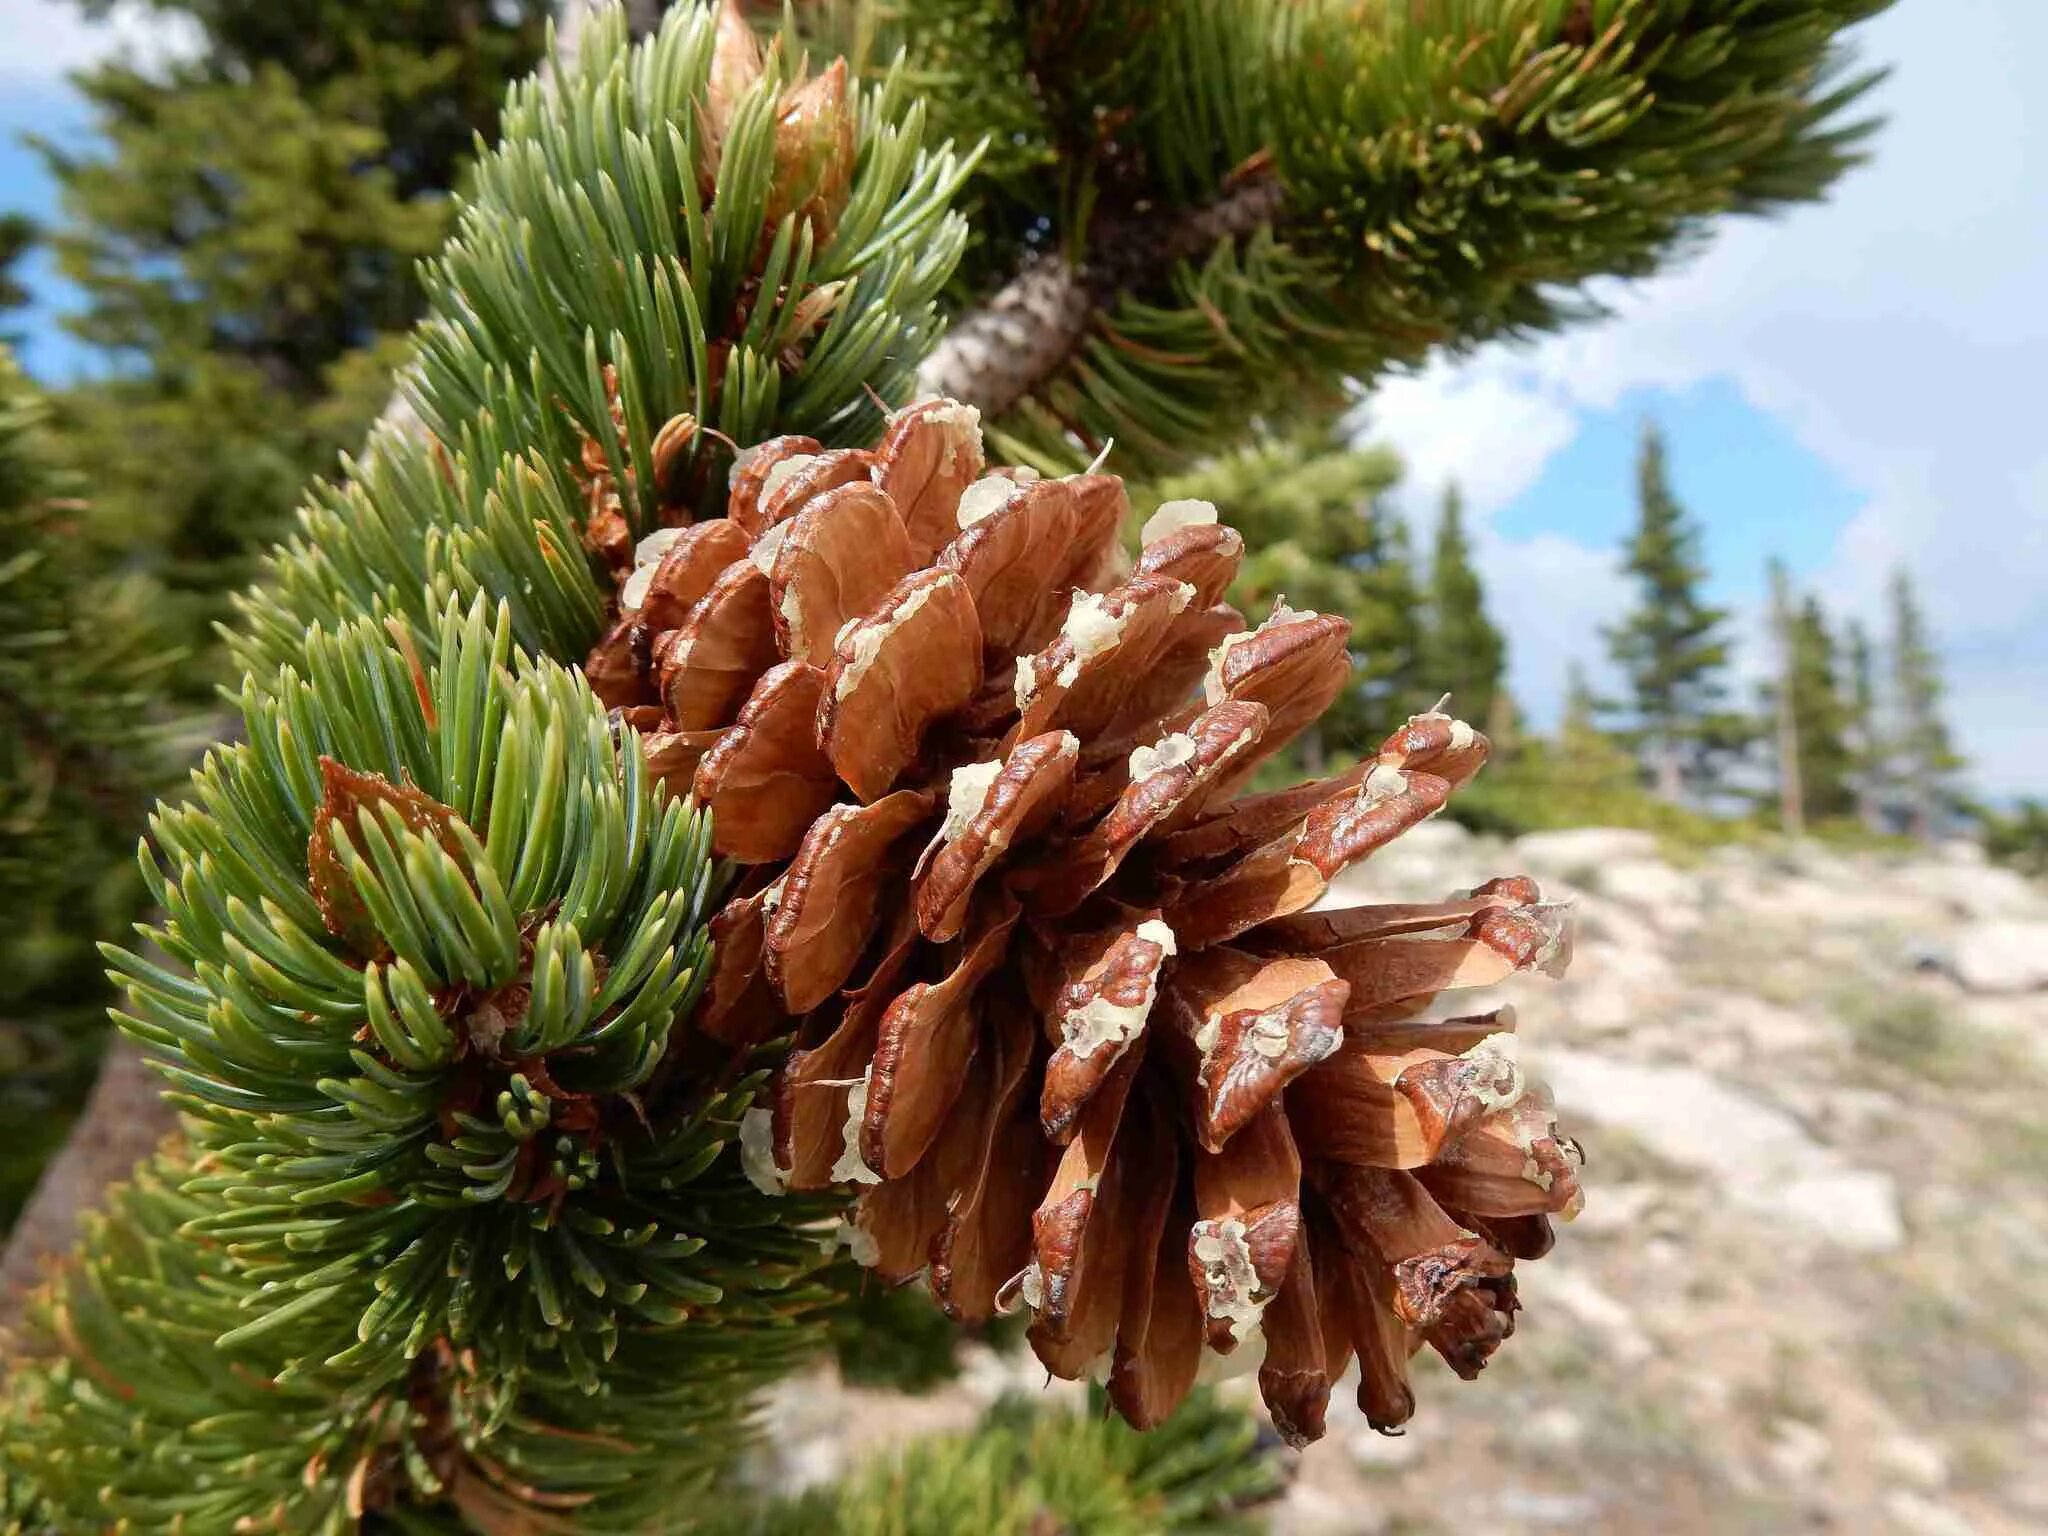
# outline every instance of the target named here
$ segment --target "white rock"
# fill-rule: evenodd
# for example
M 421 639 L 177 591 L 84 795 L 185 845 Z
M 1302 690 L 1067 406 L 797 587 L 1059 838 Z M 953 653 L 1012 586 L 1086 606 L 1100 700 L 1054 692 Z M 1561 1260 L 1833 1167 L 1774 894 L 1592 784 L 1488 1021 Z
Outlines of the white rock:
M 1591 1495 L 1563 1493 L 1511 1486 L 1501 1489 L 1495 1500 L 1497 1512 L 1508 1521 L 1531 1526 L 1583 1529 L 1599 1512 L 1599 1501 Z
M 1960 1513 L 1920 1495 L 1904 1490 L 1895 1490 L 1885 1497 L 1884 1510 L 1898 1528 L 1909 1536 L 1977 1536 L 1977 1527 Z
M 1850 1167 L 1835 1152 L 1813 1140 L 1792 1116 L 1692 1067 L 1642 1064 L 1554 1046 L 1543 1053 L 1542 1064 L 1566 1125 L 1585 1120 L 1623 1129 L 1665 1160 L 1691 1170 L 1711 1173 L 1733 1204 L 1794 1225 L 1860 1252 L 1885 1252 L 1898 1248 L 1904 1237 L 1894 1182 L 1884 1173 Z M 1597 1161 L 1598 1136 L 1582 1137 Z
M 1346 1448 L 1352 1461 L 1360 1467 L 1375 1471 L 1391 1471 L 1409 1466 L 1422 1455 L 1425 1437 L 1414 1434 L 1387 1435 L 1367 1426 L 1352 1435 L 1346 1440 Z
M 1965 866 L 1945 863 L 1913 865 L 1898 874 L 1902 882 L 1970 919 L 1984 920 L 2037 917 L 2048 909 L 2048 891 L 2013 870 L 1986 866 Z
M 1547 873 L 1569 880 L 1583 880 L 1589 875 L 1625 861 L 1654 861 L 1657 857 L 1657 842 L 1653 833 L 1633 829 L 1590 827 L 1528 834 L 1511 844 L 1512 862 L 1540 878 Z
M 1596 1185 L 1594 1194 L 1572 1226 L 1573 1233 L 1613 1234 L 1620 1233 L 1635 1235 L 1651 1211 L 1666 1195 L 1664 1188 L 1649 1180 L 1628 1183 Z
M 1926 1439 L 1895 1434 L 1881 1441 L 1876 1448 L 1877 1462 L 1888 1476 L 1922 1492 L 1936 1492 L 1947 1483 L 1949 1473 L 1946 1454 L 1938 1444 Z
M 1639 908 L 1653 925 L 1666 932 L 1688 932 L 1699 927 L 1701 894 L 1699 882 L 1693 877 L 1658 860 L 1627 860 L 1602 867 L 1593 883 L 1603 897 Z
M 1625 1367 L 1641 1364 L 1657 1352 L 1655 1346 L 1637 1323 L 1634 1312 L 1579 1269 L 1553 1261 L 1538 1265 L 1527 1265 L 1516 1272 L 1518 1291 L 1525 1305 L 1538 1312 L 1553 1311 L 1563 1313 L 1591 1332 L 1616 1363 Z
M 1978 993 L 2017 993 L 2048 988 L 2048 922 L 1981 921 L 1961 929 L 1954 942 L 1951 957 L 1952 971 L 1965 988 Z
M 1587 1427 L 1582 1415 L 1561 1404 L 1550 1404 L 1539 1409 L 1524 1420 L 1521 1427 L 1522 1435 L 1529 1444 L 1551 1451 L 1570 1451 L 1582 1444 L 1587 1436 Z
M 1771 1441 L 1766 1453 L 1774 1471 L 1787 1482 L 1802 1485 L 1808 1484 L 1818 1477 L 1832 1459 L 1834 1447 L 1827 1435 L 1816 1427 L 1795 1419 L 1782 1419 L 1773 1424 Z

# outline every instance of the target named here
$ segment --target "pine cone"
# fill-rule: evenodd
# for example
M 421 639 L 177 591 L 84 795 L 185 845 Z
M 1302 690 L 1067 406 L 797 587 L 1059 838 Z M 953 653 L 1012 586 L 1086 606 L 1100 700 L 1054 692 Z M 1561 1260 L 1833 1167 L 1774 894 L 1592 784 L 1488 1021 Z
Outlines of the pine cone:
M 1549 1215 L 1577 1210 L 1576 1152 L 1517 1063 L 1511 1012 L 1418 1021 L 1438 993 L 1564 964 L 1564 914 L 1517 877 L 1435 904 L 1312 910 L 1338 872 L 1441 808 L 1485 760 L 1485 737 L 1439 711 L 1414 717 L 1352 771 L 1271 794 L 1242 794 L 1257 767 L 1325 711 L 1350 678 L 1345 620 L 1280 607 L 1253 631 L 1223 600 L 1244 548 L 1205 502 L 1162 506 L 1128 571 L 1117 537 L 1129 506 L 1116 477 L 985 469 L 976 412 L 941 400 L 899 411 L 873 453 L 777 438 L 741 456 L 725 518 L 649 535 L 620 575 L 620 617 L 587 666 L 671 783 L 713 809 L 715 847 L 748 871 L 713 925 L 718 962 L 698 1025 L 727 1046 L 796 1031 L 769 1110 L 752 1111 L 742 1141 L 750 1174 L 766 1188 L 863 1187 L 846 1239 L 890 1283 L 923 1273 L 948 1314 L 976 1321 L 1018 1301 L 1032 1309 L 1031 1343 L 1051 1372 L 1073 1378 L 1113 1351 L 1110 1396 L 1134 1426 L 1159 1423 L 1191 1388 L 1203 1346 L 1225 1354 L 1263 1332 L 1262 1388 L 1277 1424 L 1297 1444 L 1320 1436 L 1330 1385 L 1357 1355 L 1362 1409 L 1383 1430 L 1410 1417 L 1407 1359 L 1426 1342 L 1469 1378 L 1514 1327 L 1513 1263 L 1549 1248 Z

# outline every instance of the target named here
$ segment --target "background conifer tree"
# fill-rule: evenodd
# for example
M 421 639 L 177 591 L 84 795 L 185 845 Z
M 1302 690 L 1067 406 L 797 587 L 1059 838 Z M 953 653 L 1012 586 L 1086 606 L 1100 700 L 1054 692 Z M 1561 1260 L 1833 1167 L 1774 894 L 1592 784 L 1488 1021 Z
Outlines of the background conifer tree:
M 1797 651 L 1795 602 L 1788 572 L 1782 560 L 1773 557 L 1768 566 L 1768 621 L 1776 675 L 1763 689 L 1772 719 L 1774 762 L 1781 829 L 1789 836 L 1802 836 L 1806 829 L 1801 721 L 1797 705 Z
M 1880 811 L 1887 767 L 1881 724 L 1881 703 L 1876 654 L 1865 625 L 1853 616 L 1846 625 L 1844 644 L 1844 731 L 1852 762 L 1852 787 L 1858 820 L 1866 830 L 1881 830 Z
M 9 212 L 0 214 L 0 326 L 7 325 L 11 317 L 9 313 L 27 303 L 29 294 L 19 278 L 17 265 L 35 239 L 35 226 L 25 215 Z M 12 340 L 6 331 L 0 331 L 0 345 Z
M 1493 734 L 1507 700 L 1501 692 L 1506 660 L 1506 638 L 1486 613 L 1484 595 L 1464 525 L 1462 497 L 1455 483 L 1446 489 L 1436 529 L 1429 574 L 1419 672 L 1423 687 L 1450 693 L 1455 709 Z
M 432 0 L 153 0 L 154 9 L 187 20 L 197 51 L 142 70 L 116 59 L 77 77 L 101 138 L 89 149 L 43 147 L 60 187 L 63 215 L 49 235 L 60 269 L 84 294 L 71 329 L 107 355 L 107 375 L 61 396 L 66 458 L 90 474 L 97 517 L 120 532 L 129 560 L 162 583 L 163 642 L 195 653 L 177 674 L 198 696 L 225 677 L 204 663 L 229 593 L 248 578 L 256 552 L 284 525 L 309 474 L 327 472 L 382 407 L 422 298 L 414 265 L 440 248 L 475 133 L 493 136 L 503 90 L 538 59 L 549 0 L 453 5 Z M 77 0 L 90 16 L 106 12 L 105 0 Z
M 1673 496 L 1667 476 L 1663 436 L 1654 423 L 1644 423 L 1637 464 L 1637 527 L 1625 548 L 1623 567 L 1637 588 L 1637 605 L 1607 635 L 1609 649 L 1624 675 L 1629 696 L 1621 702 L 1626 738 L 1637 746 L 1658 796 L 1675 805 L 1690 791 L 1706 789 L 1713 759 L 1739 742 L 1740 724 L 1724 706 L 1729 648 L 1725 610 L 1705 603 L 1699 590 L 1708 573 L 1701 560 L 1699 529 Z
M 1840 650 L 1817 594 L 1808 593 L 1801 601 L 1792 621 L 1792 670 L 1790 680 L 1793 712 L 1799 723 L 1802 780 L 1808 814 L 1819 821 L 1851 816 L 1855 810 L 1854 759 L 1848 732 L 1849 710 Z
M 102 988 L 95 936 L 122 930 L 142 891 L 131 857 L 134 834 L 153 794 L 170 782 L 169 722 L 152 702 L 170 658 L 152 647 L 147 584 L 110 571 L 90 536 L 90 509 L 77 495 L 82 483 L 54 466 L 47 404 L 0 347 L 0 909 L 8 914 L 4 964 L 0 964 L 0 1112 L 14 1129 L 0 1144 L 0 1226 L 7 1225 L 65 1123 L 64 1108 L 81 1094 L 95 1059 Z
M 1890 594 L 1890 656 L 1893 724 L 1892 759 L 1911 834 L 1927 841 L 1936 836 L 1955 805 L 1954 777 L 1964 762 L 1952 746 L 1943 708 L 1944 690 L 1931 640 L 1908 573 L 1903 568 L 1894 573 Z

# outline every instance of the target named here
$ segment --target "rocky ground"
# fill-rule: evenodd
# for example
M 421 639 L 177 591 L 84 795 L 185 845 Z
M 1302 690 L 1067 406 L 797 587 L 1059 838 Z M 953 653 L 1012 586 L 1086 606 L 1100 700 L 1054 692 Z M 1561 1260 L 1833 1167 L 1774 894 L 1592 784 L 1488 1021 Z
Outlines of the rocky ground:
M 1333 1406 L 1330 1437 L 1301 1457 L 1274 1530 L 1386 1536 L 1463 1532 L 1770 1533 L 1802 1531 L 1961 1536 L 2048 1531 L 2048 894 L 1959 850 L 1915 858 L 1745 847 L 1672 863 L 1646 835 L 1600 828 L 1540 835 L 1505 846 L 1432 822 L 1375 859 L 1345 894 L 1370 899 L 1426 898 L 1508 872 L 1528 872 L 1577 905 L 1576 954 L 1568 980 L 1515 985 L 1526 1059 L 1554 1087 L 1565 1124 L 1586 1146 L 1588 1206 L 1544 1262 L 1522 1267 L 1523 1325 L 1478 1384 L 1418 1360 L 1419 1413 L 1405 1436 L 1385 1439 Z M 957 1384 L 920 1401 L 884 1399 L 813 1378 L 783 1395 L 778 1479 L 811 1480 L 909 1435 L 961 1423 L 1005 1385 L 1040 1386 L 1042 1372 L 980 1352 Z

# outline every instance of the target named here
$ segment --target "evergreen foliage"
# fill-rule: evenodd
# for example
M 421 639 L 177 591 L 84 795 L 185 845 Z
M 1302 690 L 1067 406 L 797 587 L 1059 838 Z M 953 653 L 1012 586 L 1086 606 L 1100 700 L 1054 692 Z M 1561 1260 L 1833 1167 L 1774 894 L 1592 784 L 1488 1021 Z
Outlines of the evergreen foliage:
M 1708 845 L 1743 835 L 1743 827 L 1658 798 L 1643 789 L 1637 755 L 1599 724 L 1599 715 L 1610 706 L 1596 697 L 1581 667 L 1570 667 L 1566 698 L 1558 727 L 1550 737 L 1523 737 L 1505 761 L 1495 764 L 1450 805 L 1449 815 L 1475 830 L 1511 837 L 1530 832 L 1591 825 L 1631 827 L 1651 831 L 1677 845 Z
M 779 118 L 778 103 L 796 83 L 788 49 L 714 80 L 717 29 L 710 11 L 685 6 L 629 58 L 616 9 L 589 23 L 575 73 L 550 85 L 515 87 L 503 117 L 504 141 L 483 159 L 446 250 L 427 271 L 433 306 L 419 333 L 420 364 L 408 387 L 432 438 L 381 424 L 347 482 L 318 485 L 295 534 L 268 558 L 230 642 L 240 663 L 260 677 L 291 653 L 306 625 L 362 613 L 419 615 L 481 590 L 510 600 L 517 643 L 548 655 L 582 656 L 601 622 L 604 596 L 582 553 L 586 498 L 593 485 L 616 496 L 630 532 L 647 532 L 664 506 L 680 517 L 722 498 L 732 443 L 803 431 L 831 443 L 872 432 L 880 416 L 871 396 L 904 393 L 911 362 L 935 333 L 934 298 L 958 255 L 965 227 L 946 207 L 963 169 L 949 152 L 922 149 L 924 105 L 907 103 L 899 75 L 851 98 L 826 74 L 818 113 Z
M 1879 800 L 1885 773 L 1885 748 L 1881 731 L 1880 694 L 1875 651 L 1863 622 L 1852 617 L 1845 627 L 1843 708 L 1845 738 L 1851 757 L 1851 778 L 1858 819 L 1866 830 L 1879 830 Z
M 2048 804 L 2033 798 L 2020 799 L 2010 812 L 1987 810 L 1981 813 L 1985 831 L 1986 852 L 1996 861 L 2038 879 L 2048 877 Z
M 244 690 L 245 743 L 215 751 L 195 773 L 189 803 L 159 810 L 142 868 L 165 919 L 149 936 L 162 959 L 108 950 L 129 999 L 123 1026 L 161 1060 L 190 1142 L 121 1196 L 40 1310 L 40 1342 L 65 1358 L 18 1381 L 6 1438 L 8 1475 L 28 1479 L 61 1529 L 111 1507 L 137 1529 L 343 1529 L 366 1509 L 497 1500 L 580 1508 L 596 1529 L 641 1522 L 716 1475 L 732 1452 L 747 1393 L 811 1346 L 797 1320 L 825 1294 L 803 1283 L 824 1255 L 800 1229 L 830 1202 L 771 1207 L 724 1155 L 761 1074 L 677 1031 L 705 977 L 709 825 L 650 778 L 636 732 L 616 730 L 577 673 L 515 651 L 506 609 L 446 610 L 430 669 L 403 626 L 314 630 L 269 691 Z
M 1698 527 L 1673 497 L 1666 474 L 1663 436 L 1653 423 L 1645 423 L 1638 458 L 1638 524 L 1625 550 L 1624 569 L 1637 585 L 1638 603 L 1607 636 L 1609 648 L 1626 679 L 1630 695 L 1621 704 L 1626 736 L 1648 764 L 1657 794 L 1671 804 L 1679 803 L 1689 786 L 1701 786 L 1714 755 L 1741 743 L 1742 726 L 1723 705 L 1729 648 L 1725 610 L 1704 603 L 1699 589 L 1707 574 L 1700 556 Z
M 843 1483 L 743 1514 L 715 1530 L 717 1536 L 808 1536 L 826 1530 L 844 1536 L 953 1536 L 964 1531 L 996 1536 L 1035 1536 L 1051 1530 L 1080 1536 L 1229 1536 L 1262 1528 L 1253 1512 L 1282 1486 L 1276 1444 L 1261 1442 L 1252 1417 L 1204 1391 L 1191 1398 L 1168 1424 L 1142 1435 L 1104 1413 L 1099 1391 L 1091 1414 L 1039 1409 L 1016 1397 L 996 1403 L 974 1434 L 915 1443 L 898 1461 L 885 1459 L 858 1471 Z
M 1464 525 L 1462 496 L 1454 483 L 1446 490 L 1438 522 L 1431 561 L 1420 674 L 1425 685 L 1449 694 L 1458 712 L 1498 737 L 1505 698 L 1501 693 L 1506 661 L 1506 638 L 1486 614 L 1483 592 Z
M 16 274 L 15 267 L 38 236 L 35 226 L 24 214 L 0 211 L 0 314 L 22 307 L 29 301 L 29 293 Z M 0 332 L 0 341 L 12 340 Z
M 611 428 L 614 398 L 636 423 L 693 412 L 751 439 L 791 424 L 844 433 L 873 419 L 862 385 L 908 363 L 961 234 L 944 209 L 958 166 L 918 150 L 917 114 L 889 84 L 789 129 L 777 116 L 795 69 L 783 52 L 713 81 L 715 16 L 693 7 L 629 56 L 619 14 L 601 17 L 560 89 L 524 88 L 433 283 L 445 307 L 426 327 L 417 402 L 450 451 L 392 429 L 378 434 L 358 482 L 328 490 L 242 635 L 246 745 L 217 751 L 195 776 L 192 804 L 160 809 L 143 872 L 167 920 L 154 936 L 165 960 L 112 955 L 131 998 L 126 1027 L 164 1060 L 194 1148 L 116 1204 L 85 1260 L 45 1302 L 38 1339 L 64 1358 L 17 1378 L 6 1452 L 17 1506 L 34 1494 L 60 1524 L 115 1502 L 143 1529 L 230 1529 L 239 1520 L 336 1531 L 373 1506 L 405 1528 L 407 1507 L 442 1500 L 572 1510 L 588 1530 L 688 1523 L 685 1493 L 730 1461 L 750 1390 L 817 1343 L 797 1322 L 827 1293 L 804 1283 L 825 1252 L 806 1227 L 831 1201 L 766 1202 L 723 1152 L 759 1078 L 752 1065 L 675 1032 L 702 977 L 707 829 L 650 778 L 633 732 L 618 733 L 578 676 L 529 653 L 581 654 L 601 605 L 581 544 L 580 427 L 598 430 L 642 525 L 657 501 L 646 439 Z M 310 1382 L 305 1434 L 279 1436 L 243 1384 Z M 211 1346 L 244 1368 L 205 1396 L 154 1373 Z
M 1890 653 L 1893 723 L 1890 755 L 1893 774 L 1915 837 L 1932 838 L 1955 805 L 1954 776 L 1964 763 L 1953 747 L 1942 709 L 1943 686 L 1932 644 L 1908 573 L 1903 568 L 1894 573 L 1890 594 Z
M 1028 345 L 1008 322 L 967 337 L 975 357 L 942 388 L 997 409 L 996 448 L 1012 458 L 1085 462 L 1112 436 L 1125 466 L 1156 474 L 1246 435 L 1256 423 L 1446 345 L 1548 329 L 1588 312 L 1574 288 L 1595 273 L 1645 273 L 1695 241 L 1710 216 L 1816 197 L 1855 156 L 1866 127 L 1846 117 L 1871 80 L 1846 74 L 1836 32 L 1883 8 L 1884 0 L 1481 0 L 1422 6 L 1345 0 L 1027 5 L 1010 0 L 828 0 L 799 9 L 821 35 L 885 61 L 903 49 L 940 132 L 964 143 L 992 131 L 997 145 L 972 189 L 978 240 L 963 271 L 962 294 L 975 300 L 1051 258 L 1015 295 L 1038 323 Z
M 142 890 L 128 852 L 150 799 L 171 778 L 168 725 L 152 703 L 171 657 L 152 645 L 147 586 L 136 577 L 108 574 L 85 535 L 91 509 L 77 498 L 80 482 L 54 468 L 47 405 L 0 349 L 0 909 L 9 915 L 4 964 L 0 964 L 0 1111 L 13 1129 L 0 1147 L 0 1230 L 10 1223 L 46 1152 L 64 1134 L 64 1108 L 78 1100 L 95 1059 L 101 988 L 93 937 L 125 927 Z
M 1421 601 L 1404 523 L 1388 497 L 1399 476 L 1399 461 L 1386 449 L 1354 447 L 1346 438 L 1339 418 L 1313 420 L 1286 435 L 1218 458 L 1198 470 L 1156 483 L 1156 501 L 1195 497 L 1215 502 L 1244 536 L 1248 552 L 1229 598 L 1255 624 L 1283 597 L 1293 606 L 1342 615 L 1351 621 L 1355 685 L 1328 711 L 1304 752 L 1318 753 L 1332 765 L 1350 761 L 1379 744 L 1386 721 L 1427 706 L 1436 697 L 1419 668 Z
M 119 534 L 130 567 L 145 569 L 165 587 L 157 612 L 166 641 L 204 654 L 208 625 L 225 614 L 225 596 L 248 577 L 252 555 L 281 529 L 309 473 L 327 470 L 381 408 L 422 296 L 414 265 L 440 248 L 475 133 L 492 135 L 504 87 L 538 59 L 550 0 L 452 6 L 431 0 L 152 0 L 154 9 L 183 21 L 199 48 L 143 71 L 117 58 L 76 77 L 101 137 L 90 151 L 41 146 L 61 189 L 64 216 L 49 235 L 61 272 L 84 292 L 83 311 L 68 323 L 114 367 L 63 396 L 67 457 L 90 476 L 97 515 Z M 179 670 L 195 697 L 218 678 L 195 660 Z M 90 16 L 105 13 L 106 0 L 77 0 Z
M 1854 761 L 1847 735 L 1849 713 L 1837 644 L 1817 596 L 1808 593 L 1791 619 L 1791 667 L 1788 681 L 1793 713 L 1798 722 L 1802 780 L 1807 813 L 1816 820 L 1849 817 L 1855 812 Z

